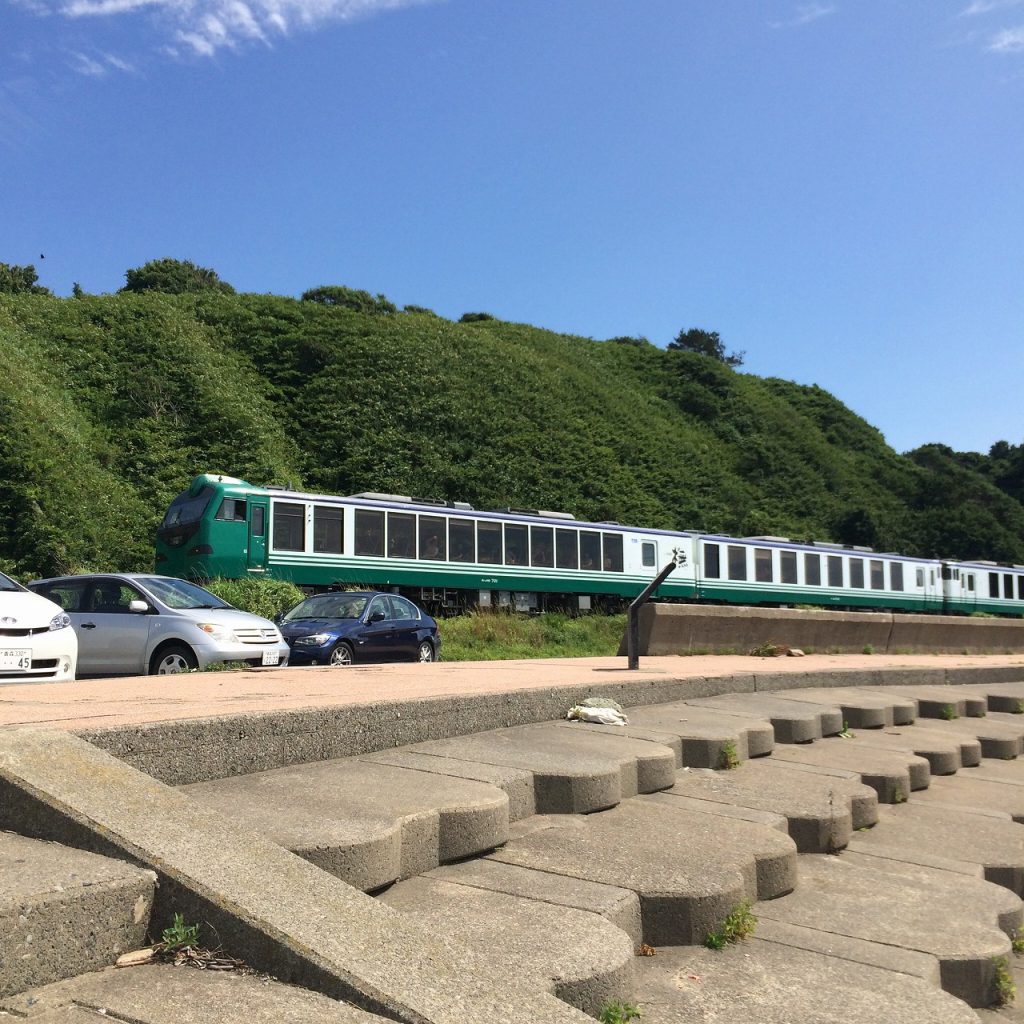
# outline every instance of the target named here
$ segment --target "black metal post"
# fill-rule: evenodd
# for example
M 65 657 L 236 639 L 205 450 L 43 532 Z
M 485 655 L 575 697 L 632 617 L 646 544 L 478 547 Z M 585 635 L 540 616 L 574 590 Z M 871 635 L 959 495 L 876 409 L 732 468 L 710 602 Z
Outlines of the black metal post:
M 642 606 L 676 567 L 685 563 L 685 556 L 678 552 L 673 559 L 629 606 L 627 632 L 627 653 L 629 670 L 637 670 L 639 666 L 639 611 Z

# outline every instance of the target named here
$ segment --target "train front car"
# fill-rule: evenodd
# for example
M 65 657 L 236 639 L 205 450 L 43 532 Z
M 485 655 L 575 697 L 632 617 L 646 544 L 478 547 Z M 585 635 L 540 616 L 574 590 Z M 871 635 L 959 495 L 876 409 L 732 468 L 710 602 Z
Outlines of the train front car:
M 194 478 L 189 487 L 172 501 L 157 530 L 155 569 L 160 574 L 199 581 L 220 577 L 238 578 L 248 575 L 251 561 L 261 569 L 264 560 L 266 520 L 266 499 L 259 500 L 265 493 L 237 478 L 204 473 Z

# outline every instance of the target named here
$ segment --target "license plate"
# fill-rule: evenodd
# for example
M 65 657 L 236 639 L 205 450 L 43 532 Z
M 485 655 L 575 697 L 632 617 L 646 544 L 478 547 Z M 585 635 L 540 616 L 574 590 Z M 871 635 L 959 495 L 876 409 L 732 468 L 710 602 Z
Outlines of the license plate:
M 10 669 L 29 670 L 31 667 L 32 655 L 31 649 L 0 649 L 0 669 Z
M 267 650 L 262 653 L 262 666 L 272 666 L 280 664 L 280 652 L 276 650 L 271 651 Z

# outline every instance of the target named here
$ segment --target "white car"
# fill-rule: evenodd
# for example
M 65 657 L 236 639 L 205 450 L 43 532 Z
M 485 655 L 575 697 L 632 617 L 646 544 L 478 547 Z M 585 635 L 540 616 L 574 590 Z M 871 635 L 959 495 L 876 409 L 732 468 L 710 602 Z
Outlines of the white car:
M 4 574 L 0 572 L 0 683 L 19 681 L 66 681 L 75 679 L 78 650 L 78 642 L 69 616 L 60 605 L 31 592 Z
M 251 666 L 282 666 L 288 663 L 289 648 L 277 626 L 269 620 L 235 608 L 198 585 L 177 578 L 150 574 L 86 574 L 34 581 L 28 585 L 33 592 L 59 604 L 69 613 L 73 629 L 78 635 L 78 672 L 83 676 L 166 674 L 206 669 L 212 663 L 243 662 Z

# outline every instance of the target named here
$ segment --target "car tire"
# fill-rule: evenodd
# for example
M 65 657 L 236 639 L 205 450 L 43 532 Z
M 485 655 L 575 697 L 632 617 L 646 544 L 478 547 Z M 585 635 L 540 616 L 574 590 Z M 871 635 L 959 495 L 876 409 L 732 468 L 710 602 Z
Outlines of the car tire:
M 151 659 L 149 667 L 149 674 L 153 675 L 172 674 L 195 671 L 198 667 L 198 660 L 193 650 L 185 644 L 171 644 L 158 650 Z
M 417 660 L 421 663 L 430 663 L 435 661 L 435 653 L 433 645 L 429 640 L 422 640 L 418 647 Z
M 351 646 L 345 642 L 339 642 L 332 650 L 328 659 L 328 664 L 333 667 L 347 667 L 352 665 L 354 661 L 353 652 Z

